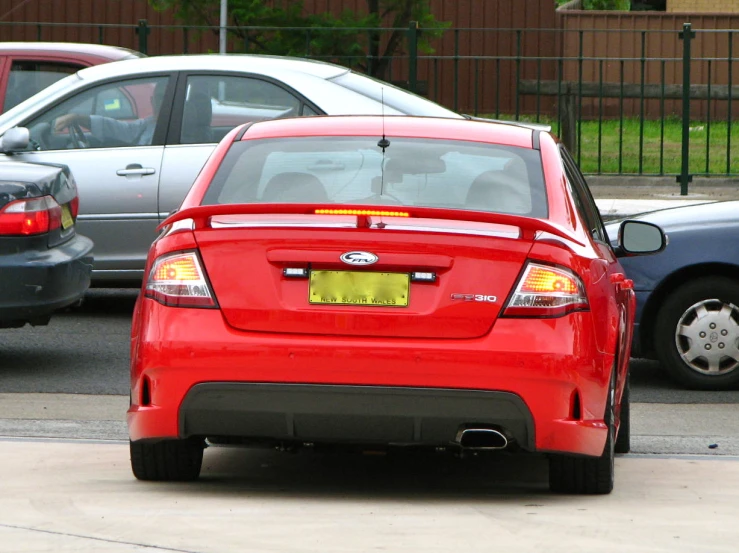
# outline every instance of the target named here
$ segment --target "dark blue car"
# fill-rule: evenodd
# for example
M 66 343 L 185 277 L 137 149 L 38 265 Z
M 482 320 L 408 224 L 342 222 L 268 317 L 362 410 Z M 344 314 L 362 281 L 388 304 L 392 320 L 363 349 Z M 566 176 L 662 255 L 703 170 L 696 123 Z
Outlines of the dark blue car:
M 736 389 L 739 384 L 739 201 L 725 201 L 660 210 L 628 218 L 658 224 L 668 236 L 669 244 L 665 250 L 655 255 L 639 257 L 622 257 L 620 261 L 628 277 L 634 281 L 637 299 L 637 307 L 632 356 L 658 359 L 665 370 L 686 387 L 697 389 Z M 612 221 L 607 226 L 610 239 L 615 242 L 619 221 Z
M 27 324 L 45 326 L 55 311 L 80 302 L 89 286 L 92 266 L 92 242 L 87 238 L 76 234 L 78 199 L 76 184 L 67 166 L 10 161 L 0 161 L 0 329 L 21 327 Z

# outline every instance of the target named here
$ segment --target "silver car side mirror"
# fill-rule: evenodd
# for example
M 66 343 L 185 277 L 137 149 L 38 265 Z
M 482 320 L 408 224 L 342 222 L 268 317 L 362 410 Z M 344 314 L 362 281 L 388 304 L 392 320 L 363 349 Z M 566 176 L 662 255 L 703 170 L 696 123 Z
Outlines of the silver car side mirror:
M 0 139 L 0 150 L 4 153 L 9 153 L 27 150 L 30 140 L 30 134 L 28 129 L 24 127 L 13 127 L 5 132 L 5 133 Z

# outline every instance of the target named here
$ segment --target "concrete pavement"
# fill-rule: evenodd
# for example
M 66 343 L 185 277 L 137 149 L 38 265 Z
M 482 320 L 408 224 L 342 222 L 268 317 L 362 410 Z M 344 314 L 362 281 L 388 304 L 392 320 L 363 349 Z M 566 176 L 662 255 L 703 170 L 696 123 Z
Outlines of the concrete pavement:
M 208 448 L 201 481 L 183 484 L 137 482 L 130 473 L 127 444 L 94 442 L 12 440 L 0 439 L 0 466 L 3 476 L 0 498 L 0 552 L 16 553 L 73 551 L 77 553 L 167 551 L 194 553 L 293 552 L 440 552 L 457 551 L 606 552 L 735 553 L 739 536 L 739 457 L 704 457 L 620 456 L 616 462 L 616 488 L 610 496 L 555 496 L 546 489 L 546 468 L 541 458 L 504 456 L 461 461 L 444 457 L 397 459 L 391 457 L 279 453 L 222 447 Z
M 617 218 L 659 209 L 716 201 L 739 200 L 739 179 L 717 178 L 695 178 L 688 188 L 688 194 L 684 196 L 680 194 L 681 190 L 673 177 L 628 177 L 590 176 L 587 180 L 600 211 L 604 218 Z
M 502 551 L 563 553 L 575 551 L 610 552 L 733 553 L 739 540 L 739 428 L 739 404 L 632 404 L 632 454 L 616 457 L 616 488 L 610 496 L 560 496 L 548 493 L 546 461 L 538 456 L 503 455 L 460 461 L 449 456 L 394 456 L 327 454 L 307 451 L 294 455 L 270 451 L 213 446 L 206 450 L 201 481 L 186 484 L 137 482 L 131 474 L 125 420 L 128 397 L 72 394 L 0 394 L 0 537 L 0 552 L 17 553 L 72 551 L 76 553 L 118 553 L 162 551 L 189 553 L 273 552 L 395 552 Z
M 632 199 L 628 198 L 616 199 L 603 199 L 596 198 L 596 204 L 604 219 L 620 218 L 656 210 L 704 203 L 708 203 L 716 200 L 694 199 L 689 198 L 679 199 Z

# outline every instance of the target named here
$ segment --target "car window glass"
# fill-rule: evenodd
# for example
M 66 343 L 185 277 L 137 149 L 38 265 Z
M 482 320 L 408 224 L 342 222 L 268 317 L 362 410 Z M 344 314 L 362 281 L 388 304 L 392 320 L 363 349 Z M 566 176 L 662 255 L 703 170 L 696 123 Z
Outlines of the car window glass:
M 560 147 L 560 151 L 565 171 L 566 178 L 577 207 L 593 239 L 606 242 L 602 221 L 597 207 L 582 175 L 573 159 L 564 147 Z
M 404 114 L 423 116 L 455 118 L 462 118 L 458 114 L 422 97 L 385 82 L 350 71 L 331 79 L 331 82 L 380 102 Z
M 75 64 L 47 62 L 41 61 L 17 60 L 12 63 L 9 74 L 3 111 L 6 111 L 28 98 L 66 76 L 80 70 L 83 66 Z
M 532 149 L 457 141 L 392 138 L 384 154 L 375 138 L 343 137 L 248 141 L 233 146 L 209 190 L 205 203 L 271 202 L 307 201 L 335 203 L 383 203 L 496 212 L 545 217 L 548 212 L 539 152 Z
M 273 83 L 259 79 L 246 77 L 202 75 L 188 77 L 187 88 L 180 139 L 180 143 L 202 143 L 218 141 L 236 126 L 245 122 L 296 116 L 300 115 L 301 101 L 283 88 Z
M 307 105 L 303 105 L 302 111 L 301 115 L 306 116 L 316 116 L 320 115 L 320 114 L 309 106 Z
M 80 92 L 27 123 L 34 145 L 42 150 L 74 149 L 88 147 L 122 147 L 152 144 L 159 111 L 167 84 L 168 77 L 154 77 L 145 79 L 134 79 L 101 85 Z

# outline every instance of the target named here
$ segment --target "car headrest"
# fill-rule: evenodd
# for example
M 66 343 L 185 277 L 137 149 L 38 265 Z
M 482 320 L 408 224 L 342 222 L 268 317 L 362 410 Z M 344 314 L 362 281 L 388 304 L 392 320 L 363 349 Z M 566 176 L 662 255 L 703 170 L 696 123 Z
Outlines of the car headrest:
M 284 172 L 276 175 L 271 178 L 267 184 L 262 194 L 262 201 L 272 203 L 318 203 L 327 201 L 328 197 L 324 186 L 318 178 L 310 173 L 296 172 Z

